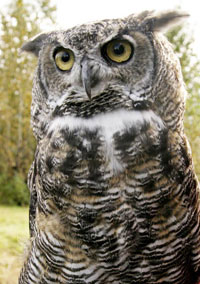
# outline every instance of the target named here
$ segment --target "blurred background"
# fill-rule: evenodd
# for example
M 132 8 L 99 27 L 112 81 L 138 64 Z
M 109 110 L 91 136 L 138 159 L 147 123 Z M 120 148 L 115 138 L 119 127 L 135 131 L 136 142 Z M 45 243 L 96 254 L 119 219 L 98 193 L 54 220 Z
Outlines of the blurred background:
M 23 250 L 28 239 L 28 214 L 29 192 L 26 185 L 28 171 L 34 157 L 35 142 L 30 125 L 30 111 L 32 82 L 36 60 L 33 56 L 20 53 L 20 48 L 25 41 L 42 31 L 46 31 L 61 28 L 67 28 L 77 24 L 105 18 L 121 17 L 144 10 L 180 9 L 187 12 L 191 15 L 186 24 L 175 28 L 166 34 L 181 62 L 184 79 L 188 93 L 185 116 L 185 129 L 191 145 L 196 173 L 200 179 L 200 60 L 200 24 L 198 2 L 194 0 L 169 0 L 164 2 L 159 0 L 145 1 L 122 0 L 124 1 L 108 0 L 95 1 L 89 0 L 78 1 L 58 0 L 1 0 L 0 7 L 0 284 L 16 284 L 23 257 Z

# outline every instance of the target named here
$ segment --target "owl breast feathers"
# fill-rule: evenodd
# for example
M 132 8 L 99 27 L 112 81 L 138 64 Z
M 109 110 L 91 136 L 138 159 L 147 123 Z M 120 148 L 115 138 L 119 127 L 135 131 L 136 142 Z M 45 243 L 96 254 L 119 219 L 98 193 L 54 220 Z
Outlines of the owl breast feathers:
M 145 283 L 150 284 L 197 284 L 200 276 L 200 226 L 199 219 L 198 182 L 194 172 L 190 150 L 183 128 L 183 121 L 185 90 L 179 63 L 170 45 L 161 32 L 188 15 L 178 12 L 145 12 L 122 19 L 107 20 L 79 26 L 70 29 L 42 34 L 23 45 L 22 50 L 35 54 L 38 58 L 38 64 L 35 74 L 31 112 L 32 127 L 37 141 L 35 158 L 29 173 L 30 205 L 30 247 L 20 275 L 19 284 L 41 283 L 76 284 L 84 283 L 109 284 Z

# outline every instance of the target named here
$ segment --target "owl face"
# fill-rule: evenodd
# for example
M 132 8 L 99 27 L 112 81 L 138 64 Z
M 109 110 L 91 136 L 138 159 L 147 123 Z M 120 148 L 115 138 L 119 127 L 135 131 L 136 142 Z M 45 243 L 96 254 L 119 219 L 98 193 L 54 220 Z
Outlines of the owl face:
M 87 118 L 102 112 L 108 112 L 117 109 L 136 109 L 141 110 L 152 109 L 156 112 L 164 112 L 162 108 L 166 103 L 166 96 L 161 98 L 158 84 L 162 78 L 163 89 L 170 89 L 168 77 L 175 80 L 179 89 L 181 84 L 177 78 L 181 78 L 180 74 L 179 66 L 167 41 L 157 31 L 186 15 L 174 12 L 166 12 L 162 14 L 156 15 L 150 12 L 145 12 L 138 15 L 132 15 L 124 19 L 106 20 L 85 25 L 78 26 L 68 30 L 51 32 L 47 34 L 42 34 L 24 45 L 22 49 L 26 51 L 31 52 L 38 56 L 38 67 L 36 73 L 33 95 L 33 101 L 32 114 L 33 120 L 39 113 L 43 113 L 43 118 L 49 116 L 59 116 L 70 115 Z M 174 100 L 181 96 L 174 95 Z
M 39 62 L 42 73 L 41 80 L 48 90 L 48 99 L 56 103 L 60 98 L 63 103 L 66 99 L 68 103 L 84 103 L 90 105 L 91 100 L 98 100 L 101 95 L 101 100 L 106 95 L 106 104 L 112 103 L 114 94 L 117 102 L 117 96 L 123 96 L 122 102 L 127 103 L 131 95 L 138 92 L 142 92 L 142 89 L 147 88 L 151 83 L 153 74 L 154 56 L 151 39 L 144 35 L 138 31 L 134 31 L 122 22 L 121 25 L 113 21 L 111 26 L 110 21 L 106 21 L 101 24 L 95 23 L 87 26 L 82 26 L 66 31 L 54 33 L 50 34 L 47 43 L 43 45 L 39 55 Z M 109 102 L 109 95 L 111 99 Z

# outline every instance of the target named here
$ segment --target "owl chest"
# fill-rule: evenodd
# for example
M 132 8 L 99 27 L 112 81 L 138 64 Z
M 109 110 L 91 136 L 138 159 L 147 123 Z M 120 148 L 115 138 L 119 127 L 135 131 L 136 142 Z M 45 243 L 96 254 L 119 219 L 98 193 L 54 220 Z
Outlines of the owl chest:
M 158 244 L 163 244 L 159 253 L 160 263 L 168 262 L 167 249 L 171 249 L 171 244 L 177 236 L 170 233 L 172 240 L 163 241 L 162 236 L 163 228 L 174 226 L 174 218 L 165 218 L 160 220 L 159 216 L 174 216 L 173 208 L 177 209 L 176 199 L 169 195 L 177 186 L 170 185 L 163 172 L 162 161 L 162 152 L 166 153 L 163 157 L 166 161 L 167 144 L 164 138 L 166 133 L 161 121 L 152 113 L 145 113 L 141 115 L 134 112 L 126 114 L 126 119 L 119 119 L 120 113 L 111 117 L 110 124 L 108 119 L 92 121 L 84 121 L 71 119 L 59 121 L 50 126 L 48 136 L 39 144 L 38 165 L 40 176 L 38 190 L 43 211 L 50 212 L 52 207 L 58 207 L 56 218 L 58 225 L 52 232 L 53 236 L 63 242 L 63 268 L 81 279 L 88 273 L 87 283 L 92 283 L 94 276 L 96 280 L 100 278 L 102 266 L 108 283 L 119 283 L 118 272 L 126 283 L 130 283 L 129 276 L 138 275 L 138 283 L 150 278 L 152 272 L 145 269 L 152 266 L 148 263 L 151 254 L 154 249 L 155 240 L 158 240 Z M 75 249 L 83 260 L 80 271 L 70 270 L 71 266 L 75 267 L 80 265 L 79 258 L 71 254 Z M 119 269 L 113 271 L 113 265 Z M 57 231 L 58 226 L 60 231 L 58 236 Z M 139 268 L 141 273 L 137 274 Z
M 80 128 L 72 130 L 67 129 L 63 129 L 56 133 L 49 139 L 47 149 L 45 146 L 45 154 L 43 159 L 45 172 L 44 176 L 49 175 L 56 180 L 62 180 L 70 185 L 81 187 L 86 187 L 90 185 L 94 188 L 94 183 L 97 185 L 107 181 L 111 178 L 125 173 L 127 166 L 131 164 L 131 159 L 134 155 L 133 145 L 133 139 L 131 139 L 132 133 L 125 133 L 123 138 L 119 132 L 110 133 L 97 127 L 91 130 L 89 129 Z M 126 140 L 128 136 L 129 141 Z
M 70 233 L 79 238 L 87 245 L 100 252 L 104 241 L 107 248 L 114 242 L 134 233 L 140 226 L 148 228 L 144 217 L 136 223 L 136 215 L 152 211 L 150 199 L 156 189 L 154 181 L 159 179 L 162 174 L 160 170 L 160 139 L 162 132 L 162 128 L 155 119 L 154 115 L 144 114 L 140 116 L 135 112 L 127 114 L 126 119 L 120 118 L 121 113 L 103 120 L 99 119 L 95 121 L 79 121 L 70 120 L 59 121 L 51 127 L 48 136 L 41 142 L 38 157 L 38 167 L 41 179 L 38 178 L 40 199 L 50 212 L 49 199 L 61 210 L 62 219 L 64 219 L 64 227 L 70 227 Z M 109 231 L 111 238 L 106 238 Z M 157 210 L 157 205 L 152 209 Z M 115 256 L 111 253 L 110 258 Z M 114 225 L 115 229 L 111 229 Z
M 137 112 L 126 112 L 123 118 L 119 117 L 123 114 L 119 112 L 114 115 L 106 117 L 100 117 L 93 120 L 83 121 L 76 119 L 60 120 L 54 123 L 50 128 L 48 136 L 41 142 L 40 149 L 40 165 L 43 182 L 47 181 L 48 186 L 52 185 L 56 189 L 62 190 L 66 193 L 66 187 L 72 188 L 76 187 L 83 188 L 96 188 L 98 190 L 110 187 L 110 182 L 114 181 L 120 176 L 126 176 L 127 173 L 133 171 L 135 166 L 142 163 L 149 158 L 152 150 L 156 153 L 158 147 L 161 134 L 161 128 L 158 122 L 153 121 L 153 114 L 145 113 L 139 115 Z M 122 177 L 121 182 L 125 182 Z

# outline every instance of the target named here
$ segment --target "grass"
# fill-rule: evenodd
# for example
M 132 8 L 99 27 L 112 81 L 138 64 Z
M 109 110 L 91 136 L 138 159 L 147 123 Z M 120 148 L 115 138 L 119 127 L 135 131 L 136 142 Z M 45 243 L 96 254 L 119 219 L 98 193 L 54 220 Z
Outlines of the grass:
M 18 278 L 21 267 L 22 266 L 23 252 L 25 244 L 29 237 L 28 220 L 28 208 L 16 207 L 12 207 L 0 206 L 0 284 L 18 284 Z

